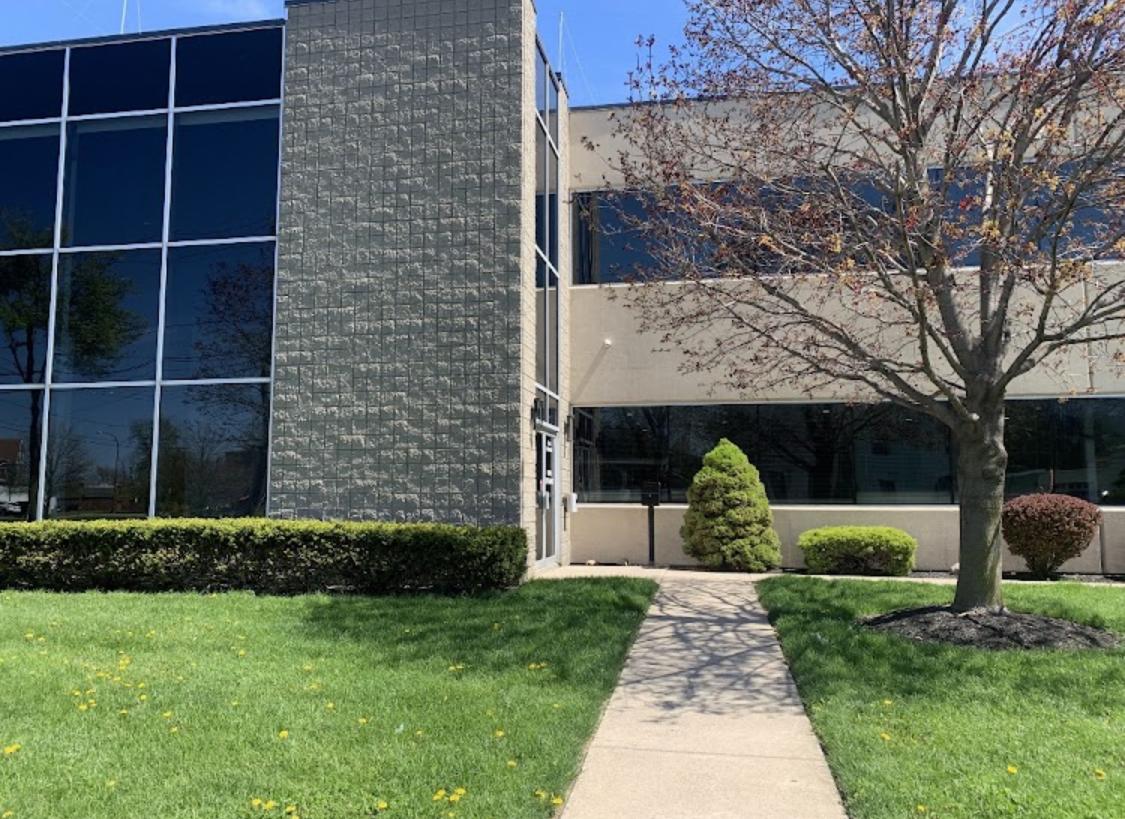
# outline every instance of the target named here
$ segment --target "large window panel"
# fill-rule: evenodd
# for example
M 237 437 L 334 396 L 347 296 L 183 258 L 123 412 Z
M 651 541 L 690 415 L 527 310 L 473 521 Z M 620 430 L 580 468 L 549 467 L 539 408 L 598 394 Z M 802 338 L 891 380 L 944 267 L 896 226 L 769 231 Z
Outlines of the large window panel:
M 274 282 L 274 242 L 172 248 L 169 253 L 165 326 L 163 378 L 170 379 L 269 377 L 272 351 L 273 290 Z
M 162 394 L 157 483 L 157 514 L 163 516 L 225 517 L 262 515 L 265 510 L 267 442 L 269 413 L 269 384 L 166 387 Z
M 222 110 L 177 115 L 173 175 L 171 235 L 174 240 L 193 240 L 272 235 L 276 229 L 278 158 L 278 108 L 270 106 L 263 108 Z
M 61 117 L 62 110 L 63 82 L 65 54 L 64 50 L 53 50 L 12 54 L 0 57 L 0 121 L 13 121 Z
M 182 107 L 274 99 L 281 97 L 281 74 L 283 43 L 282 28 L 267 29 L 199 36 L 180 37 L 177 44 L 176 105 Z
M 0 128 L 0 250 L 51 248 L 53 244 L 59 155 L 60 129 L 57 125 Z
M 546 156 L 549 149 L 546 136 L 542 129 L 537 126 L 536 131 L 536 197 L 535 202 L 536 246 L 546 254 L 549 231 L 548 219 L 549 215 L 548 201 L 549 189 L 547 178 Z
M 0 391 L 0 521 L 25 521 L 34 519 L 37 498 L 37 486 L 40 434 L 44 394 L 42 390 L 22 390 L 18 391 Z
M 50 303 L 52 260 L 50 253 L 0 257 L 0 384 L 35 384 L 44 382 Z
M 53 518 L 109 518 L 146 516 L 148 511 L 154 394 L 152 387 L 57 390 L 52 392 L 49 416 L 45 516 Z
M 159 302 L 161 255 L 159 249 L 138 251 L 65 254 L 60 259 L 58 285 L 55 354 L 53 381 L 60 382 L 127 381 L 153 379 L 156 373 L 156 342 Z
M 147 117 L 84 121 L 70 124 L 68 133 L 65 196 L 63 220 L 63 245 L 68 246 L 120 245 L 161 241 L 162 236 L 166 146 L 166 117 Z
M 170 63 L 171 40 L 162 39 L 88 47 L 74 48 L 71 53 L 68 116 L 160 109 L 167 107 Z
M 1098 399 L 1096 404 L 1095 423 L 1096 434 L 1095 441 L 1095 459 L 1098 502 L 1107 505 L 1125 505 L 1125 399 Z
M 638 271 L 652 269 L 655 265 L 646 236 L 634 225 L 644 220 L 646 213 L 643 202 L 638 195 L 627 192 L 600 191 L 576 194 L 574 198 L 574 284 L 614 283 L 630 280 Z

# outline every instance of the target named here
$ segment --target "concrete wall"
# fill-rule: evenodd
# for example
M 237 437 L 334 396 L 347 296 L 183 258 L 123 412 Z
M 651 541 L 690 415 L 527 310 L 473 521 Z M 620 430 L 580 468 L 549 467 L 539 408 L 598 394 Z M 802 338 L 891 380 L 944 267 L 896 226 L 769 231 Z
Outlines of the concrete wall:
M 807 529 L 830 525 L 886 525 L 904 529 L 918 540 L 917 569 L 925 571 L 948 571 L 958 560 L 959 523 L 957 506 L 774 506 L 775 527 L 782 542 L 782 567 L 794 569 L 805 567 L 796 539 Z M 581 506 L 572 519 L 571 561 L 575 563 L 595 562 L 643 564 L 648 560 L 647 510 L 639 505 L 590 504 Z M 1104 509 L 1104 525 L 1088 549 L 1079 557 L 1063 565 L 1063 572 L 1098 574 L 1102 572 L 1103 551 L 1105 574 L 1125 574 L 1125 509 Z M 656 509 L 656 563 L 662 565 L 694 565 L 696 561 L 684 554 L 679 533 L 686 505 L 665 505 Z M 1003 566 L 1006 571 L 1023 571 L 1026 567 L 1022 559 L 1006 552 Z
M 520 521 L 521 491 L 521 285 L 527 271 L 520 216 L 526 206 L 522 175 L 524 112 L 523 66 L 529 5 L 522 0 L 460 0 L 456 3 L 409 0 L 330 0 L 291 5 L 287 39 L 270 514 L 282 516 L 444 520 L 490 523 Z

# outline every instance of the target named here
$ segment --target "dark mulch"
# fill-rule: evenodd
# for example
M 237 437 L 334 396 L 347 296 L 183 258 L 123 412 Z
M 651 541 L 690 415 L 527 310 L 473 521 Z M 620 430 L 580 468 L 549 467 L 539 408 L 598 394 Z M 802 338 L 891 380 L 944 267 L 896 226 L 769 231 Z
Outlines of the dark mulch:
M 1007 611 L 999 612 L 980 610 L 957 614 L 947 607 L 933 606 L 897 611 L 862 619 L 861 623 L 869 628 L 894 633 L 911 640 L 958 645 L 992 650 L 1021 649 L 1103 649 L 1118 647 L 1121 643 L 1120 637 L 1106 630 L 1046 616 Z

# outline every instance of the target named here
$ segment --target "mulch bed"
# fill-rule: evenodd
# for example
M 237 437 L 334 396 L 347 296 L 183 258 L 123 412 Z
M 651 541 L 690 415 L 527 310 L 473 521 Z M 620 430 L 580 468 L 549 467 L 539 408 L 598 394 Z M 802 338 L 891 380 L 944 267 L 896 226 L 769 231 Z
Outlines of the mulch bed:
M 1109 649 L 1121 645 L 1121 638 L 1112 632 L 1066 620 L 1037 615 L 1007 611 L 995 612 L 984 610 L 956 613 L 947 607 L 934 606 L 892 612 L 862 619 L 860 623 L 869 628 L 892 633 L 917 641 L 948 644 L 994 650 L 1019 649 Z

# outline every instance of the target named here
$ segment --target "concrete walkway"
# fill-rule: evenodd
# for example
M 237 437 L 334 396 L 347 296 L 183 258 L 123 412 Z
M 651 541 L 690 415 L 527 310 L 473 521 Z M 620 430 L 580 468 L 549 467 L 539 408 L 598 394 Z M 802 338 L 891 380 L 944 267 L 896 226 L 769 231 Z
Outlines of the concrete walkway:
M 623 674 L 593 739 L 563 815 L 564 819 L 839 819 L 846 817 L 830 772 L 783 659 L 777 639 L 756 596 L 751 577 L 696 572 L 570 567 L 543 573 L 544 578 L 623 575 L 645 576 L 662 584 L 628 658 Z

